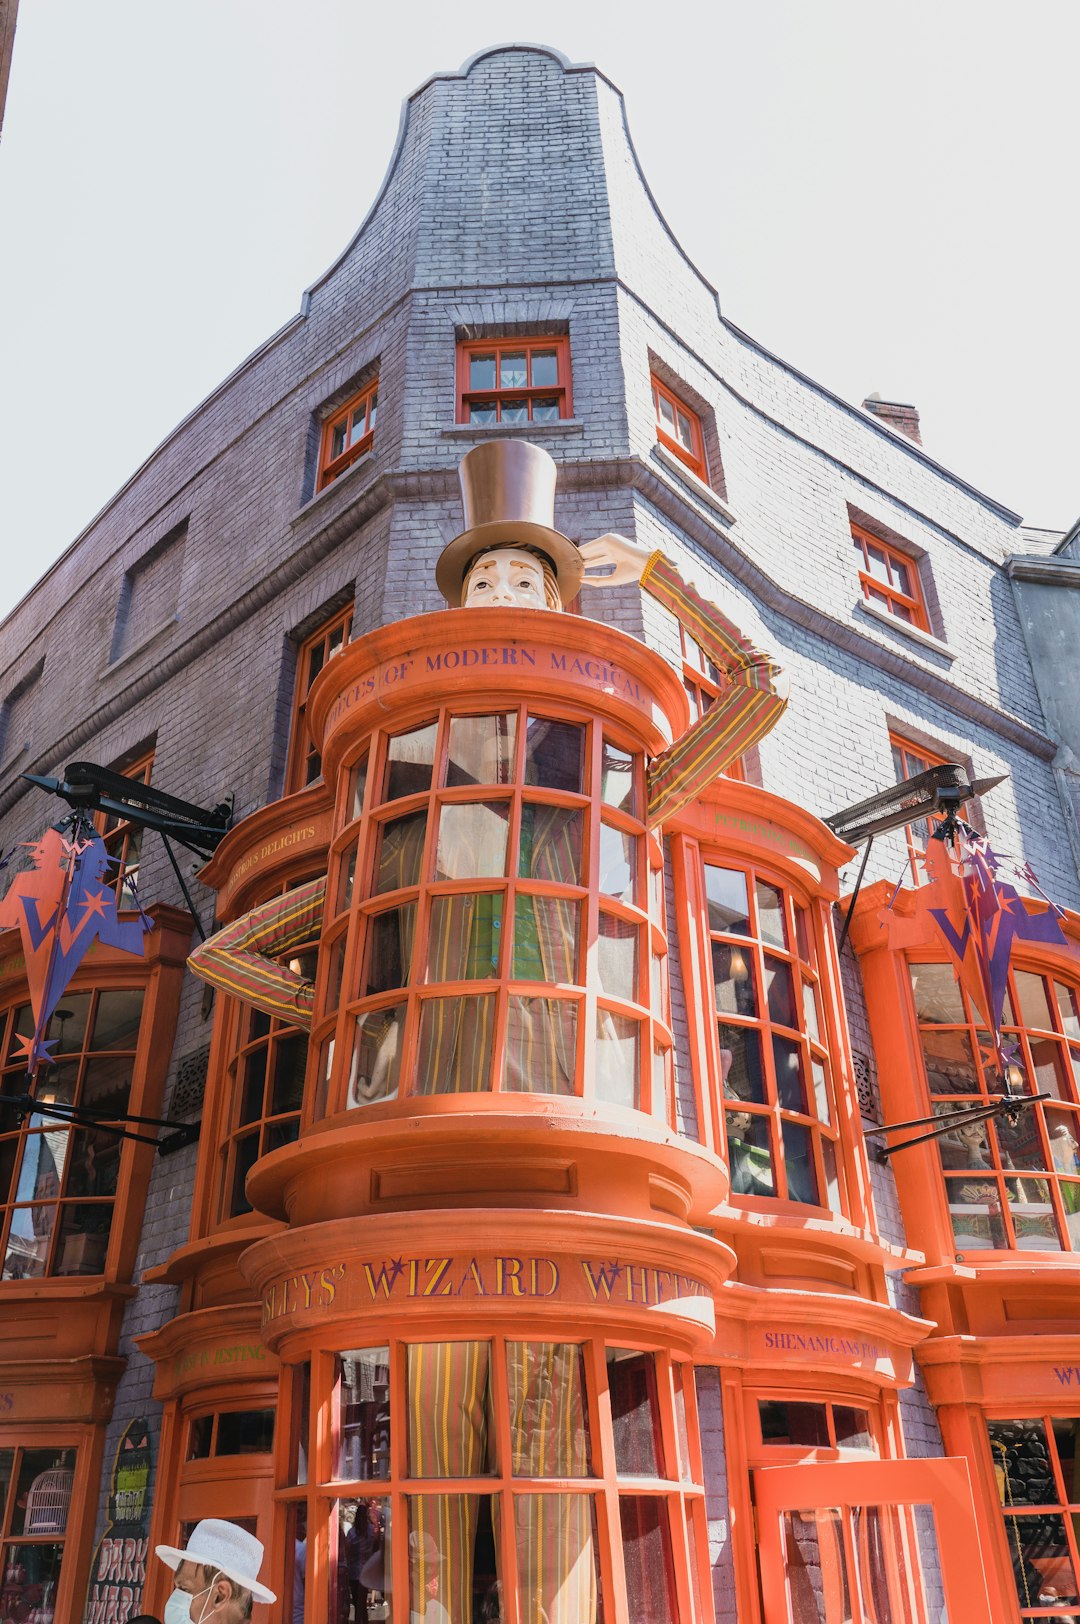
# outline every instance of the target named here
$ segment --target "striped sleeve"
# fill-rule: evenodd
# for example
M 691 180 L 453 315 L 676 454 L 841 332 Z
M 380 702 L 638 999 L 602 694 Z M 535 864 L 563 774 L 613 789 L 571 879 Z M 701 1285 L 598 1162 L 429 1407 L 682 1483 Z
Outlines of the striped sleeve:
M 314 984 L 280 961 L 306 943 L 318 940 L 322 927 L 326 886 L 326 877 L 319 877 L 249 911 L 194 949 L 187 962 L 195 975 L 232 996 L 267 1013 L 309 1029 L 312 1022 Z
M 786 708 L 786 678 L 770 656 L 758 649 L 717 608 L 688 586 L 659 550 L 653 553 L 642 574 L 641 585 L 664 606 L 673 612 L 725 676 L 728 684 L 705 714 L 650 765 L 648 779 L 648 819 L 650 826 L 659 825 L 714 780 L 727 766 L 772 729 Z

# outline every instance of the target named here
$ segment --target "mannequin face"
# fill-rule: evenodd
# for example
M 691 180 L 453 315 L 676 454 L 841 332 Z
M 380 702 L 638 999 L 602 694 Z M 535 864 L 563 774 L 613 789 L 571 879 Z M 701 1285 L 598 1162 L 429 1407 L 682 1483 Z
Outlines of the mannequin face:
M 542 565 L 537 557 L 521 549 L 508 546 L 482 555 L 469 572 L 463 607 L 495 606 L 547 609 Z

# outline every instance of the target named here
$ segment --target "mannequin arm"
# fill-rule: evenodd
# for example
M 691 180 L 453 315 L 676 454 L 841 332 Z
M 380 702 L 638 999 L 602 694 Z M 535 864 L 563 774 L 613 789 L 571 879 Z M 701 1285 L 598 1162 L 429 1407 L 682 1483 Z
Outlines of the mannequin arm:
M 309 1029 L 312 1019 L 314 984 L 280 961 L 303 945 L 317 939 L 322 928 L 326 883 L 322 876 L 249 911 L 195 949 L 187 961 L 194 975 L 264 1012 Z

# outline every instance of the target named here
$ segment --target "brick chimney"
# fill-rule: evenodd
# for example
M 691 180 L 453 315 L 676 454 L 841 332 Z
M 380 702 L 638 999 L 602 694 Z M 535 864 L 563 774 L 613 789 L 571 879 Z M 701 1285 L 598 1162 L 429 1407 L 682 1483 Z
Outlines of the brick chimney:
M 918 410 L 913 405 L 883 400 L 876 390 L 863 401 L 863 408 L 885 422 L 891 427 L 917 444 L 922 445 Z

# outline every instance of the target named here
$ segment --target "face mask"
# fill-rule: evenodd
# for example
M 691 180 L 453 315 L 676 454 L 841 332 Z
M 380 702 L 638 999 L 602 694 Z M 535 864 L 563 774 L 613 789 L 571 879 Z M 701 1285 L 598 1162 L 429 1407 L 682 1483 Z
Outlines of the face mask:
M 175 1589 L 166 1602 L 164 1613 L 164 1624 L 190 1624 L 191 1618 L 190 1607 L 193 1600 L 211 1590 L 212 1584 L 198 1592 L 191 1594 Z M 199 1616 L 201 1620 L 205 1612 L 205 1602 Z

